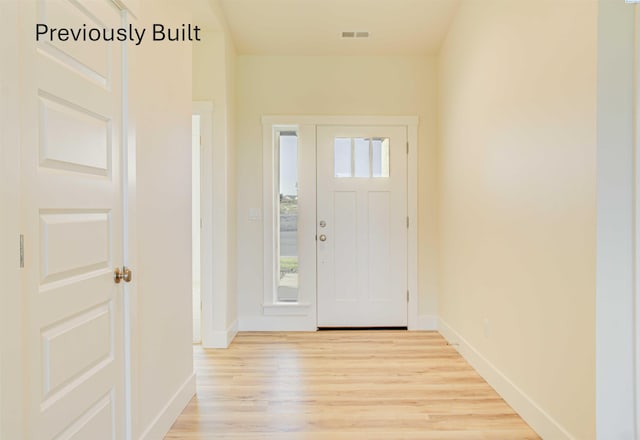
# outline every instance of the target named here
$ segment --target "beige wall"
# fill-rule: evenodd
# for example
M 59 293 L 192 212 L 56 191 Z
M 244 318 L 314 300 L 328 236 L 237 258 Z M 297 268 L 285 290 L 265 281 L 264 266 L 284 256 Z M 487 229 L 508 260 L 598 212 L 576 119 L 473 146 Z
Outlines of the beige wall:
M 596 171 L 596 76 L 597 2 L 487 0 L 462 2 L 439 58 L 439 190 L 440 272 L 439 313 L 444 327 L 453 330 L 564 430 L 579 440 L 595 438 L 595 335 Z M 485 318 L 488 322 L 488 337 L 484 329 Z
M 209 246 L 213 257 L 210 270 L 203 267 L 203 307 L 209 307 L 205 303 L 206 289 L 210 289 L 212 298 L 211 309 L 212 323 L 203 323 L 203 343 L 207 346 L 220 346 L 220 335 L 225 334 L 237 325 L 236 250 L 236 172 L 235 121 L 235 73 L 236 55 L 233 43 L 223 24 L 216 30 L 209 29 L 203 32 L 202 41 L 194 45 L 193 68 L 193 101 L 211 101 L 214 107 L 213 118 L 213 149 L 210 155 L 202 157 L 202 161 L 209 160 L 208 168 L 212 170 L 211 177 L 203 176 L 203 184 L 209 184 L 212 201 L 209 215 L 203 210 L 203 221 L 208 223 L 213 233 L 213 241 L 202 245 Z M 223 20 L 220 16 L 220 12 L 216 10 L 218 20 Z M 203 311 L 203 319 L 207 312 Z M 217 335 L 215 339 L 210 336 Z
M 429 57 L 347 57 L 333 56 L 319 57 L 239 56 L 237 68 L 237 117 L 238 185 L 238 261 L 242 268 L 238 278 L 239 310 L 240 319 L 249 319 L 262 315 L 263 287 L 263 222 L 248 220 L 249 208 L 262 208 L 262 115 L 418 115 L 420 119 L 419 134 L 419 193 L 420 287 L 419 308 L 422 315 L 435 315 L 437 310 L 435 251 L 435 60 Z
M 191 237 L 191 45 L 187 43 L 148 42 L 130 50 L 132 73 L 130 81 L 130 100 L 135 132 L 136 162 L 135 200 L 136 214 L 133 234 L 135 291 L 132 297 L 134 301 L 133 360 L 134 437 L 159 438 L 185 403 L 182 399 L 191 397 L 187 386 L 193 372 L 192 342 Z M 141 0 L 140 5 L 141 16 L 145 20 L 137 26 L 147 26 L 151 23 L 179 24 L 189 22 L 191 18 L 180 4 L 169 0 Z
M 227 328 L 237 326 L 238 312 L 237 283 L 237 183 L 236 175 L 237 169 L 236 112 L 236 52 L 231 38 L 225 38 L 225 44 L 226 88 L 227 135 L 228 149 L 228 167 L 229 173 L 227 182 L 228 194 L 228 209 L 227 218 L 229 241 L 227 255 L 229 267 L 227 273 L 229 282 L 228 289 L 230 299 L 227 304 Z

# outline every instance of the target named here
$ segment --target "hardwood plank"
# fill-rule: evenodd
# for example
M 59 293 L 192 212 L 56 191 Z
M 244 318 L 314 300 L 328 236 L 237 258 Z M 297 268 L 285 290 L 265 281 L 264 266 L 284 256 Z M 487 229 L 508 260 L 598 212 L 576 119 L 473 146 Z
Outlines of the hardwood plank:
M 519 440 L 540 439 L 535 433 L 495 392 L 437 332 L 376 331 L 332 331 L 328 332 L 265 333 L 240 333 L 228 350 L 205 350 L 198 346 L 193 348 L 198 380 L 198 393 L 175 423 L 166 438 L 191 440 L 226 439 L 274 439 L 289 440 L 352 439 L 385 440 L 389 439 L 460 440 Z

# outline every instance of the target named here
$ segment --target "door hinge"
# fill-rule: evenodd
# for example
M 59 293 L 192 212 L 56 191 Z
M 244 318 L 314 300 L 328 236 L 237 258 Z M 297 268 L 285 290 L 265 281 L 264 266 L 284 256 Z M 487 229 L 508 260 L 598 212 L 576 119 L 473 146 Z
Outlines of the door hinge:
M 20 234 L 19 249 L 19 254 L 20 268 L 24 268 L 24 235 L 22 234 Z
M 407 295 L 407 302 L 411 301 L 410 300 L 410 294 L 408 289 L 406 293 Z
M 406 152 L 408 156 L 409 153 L 409 143 L 407 140 L 406 145 Z
M 406 220 L 406 226 L 408 230 L 409 227 L 409 218 L 407 215 Z

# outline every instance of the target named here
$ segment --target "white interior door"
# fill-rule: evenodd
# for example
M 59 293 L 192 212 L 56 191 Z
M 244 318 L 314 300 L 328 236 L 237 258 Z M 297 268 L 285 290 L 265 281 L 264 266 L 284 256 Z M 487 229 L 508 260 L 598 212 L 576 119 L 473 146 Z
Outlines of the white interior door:
M 123 285 L 114 283 L 114 269 L 123 263 L 123 223 L 121 167 L 122 85 L 122 48 L 119 43 L 34 41 L 35 22 L 54 27 L 120 27 L 121 13 L 110 0 L 39 0 L 21 3 L 22 28 L 26 30 L 21 41 L 23 58 L 22 121 L 23 230 L 25 241 L 24 279 L 26 308 L 26 337 L 28 373 L 28 438 L 33 439 L 74 439 L 111 440 L 124 438 Z
M 407 326 L 407 127 L 321 127 L 317 128 L 317 203 L 318 327 L 383 327 Z

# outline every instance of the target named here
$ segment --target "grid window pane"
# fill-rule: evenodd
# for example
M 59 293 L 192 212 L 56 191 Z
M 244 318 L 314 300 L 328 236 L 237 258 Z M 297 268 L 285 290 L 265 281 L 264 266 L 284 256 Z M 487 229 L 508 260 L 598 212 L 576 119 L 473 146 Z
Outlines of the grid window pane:
M 360 138 L 354 138 L 354 153 L 355 159 L 354 163 L 355 173 L 354 172 L 355 177 L 370 177 L 370 164 L 371 160 L 370 155 L 370 139 Z
M 353 177 L 362 178 L 388 178 L 390 171 L 390 142 L 389 138 L 335 138 L 334 143 L 334 175 L 338 178 L 349 178 Z
M 389 177 L 389 138 L 374 138 L 372 142 L 372 177 Z
M 351 138 L 336 138 L 334 142 L 334 171 L 335 177 L 352 177 L 352 163 Z

